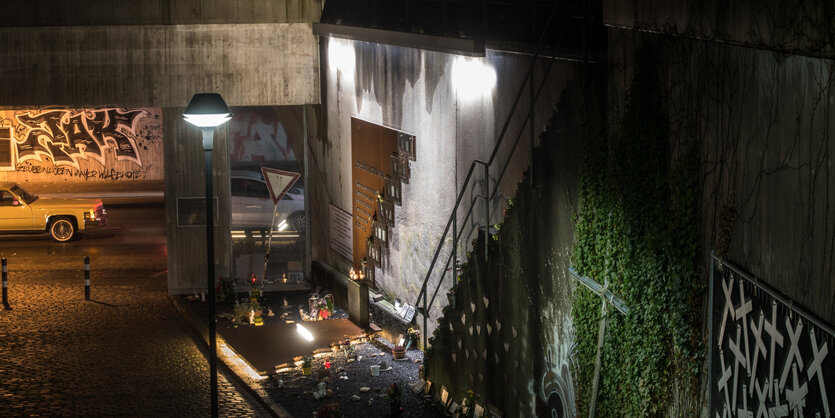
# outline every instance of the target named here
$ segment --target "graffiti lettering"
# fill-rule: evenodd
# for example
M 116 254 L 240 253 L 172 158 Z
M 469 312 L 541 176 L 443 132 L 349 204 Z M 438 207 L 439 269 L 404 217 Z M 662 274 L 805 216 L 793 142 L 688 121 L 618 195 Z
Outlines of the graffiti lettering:
M 145 110 L 114 108 L 108 109 L 58 109 L 27 112 L 15 115 L 18 125 L 15 132 L 18 162 L 30 160 L 44 162 L 43 157 L 49 157 L 56 166 L 69 166 L 79 170 L 79 159 L 94 159 L 104 166 L 106 150 L 112 150 L 117 160 L 130 161 L 140 166 L 142 165 L 136 141 L 136 130 L 138 121 L 149 113 Z
M 74 167 L 58 166 L 47 166 L 33 165 L 28 162 L 16 165 L 16 171 L 22 173 L 43 174 L 52 175 L 58 177 L 68 177 L 81 179 L 85 181 L 98 180 L 107 180 L 111 181 L 128 180 L 139 180 L 146 178 L 151 165 L 133 170 L 122 171 L 113 169 L 106 170 L 79 169 Z
M 241 162 L 246 161 L 295 161 L 295 156 L 289 142 L 284 128 L 273 108 L 265 107 L 256 107 L 236 114 L 230 125 L 229 131 L 232 143 L 231 157 L 233 161 Z

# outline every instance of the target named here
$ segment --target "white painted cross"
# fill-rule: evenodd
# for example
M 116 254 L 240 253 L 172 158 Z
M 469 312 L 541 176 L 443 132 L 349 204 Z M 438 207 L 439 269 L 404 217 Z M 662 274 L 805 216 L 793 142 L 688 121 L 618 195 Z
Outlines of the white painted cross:
M 789 412 L 788 404 L 784 403 L 781 404 L 779 395 L 779 391 L 775 396 L 775 405 L 769 408 L 769 418 L 782 418 L 788 416 Z M 775 385 L 778 382 L 774 382 Z
M 743 395 L 742 399 L 743 407 L 737 409 L 737 417 L 744 418 L 753 418 L 754 416 L 752 411 L 748 410 L 747 400 L 747 396 L 745 396 L 745 392 L 748 392 L 747 385 L 743 384 Z
M 784 390 L 786 379 L 787 379 L 789 370 L 794 359 L 796 360 L 801 370 L 804 366 L 803 360 L 800 354 L 799 346 L 798 344 L 803 326 L 802 321 L 798 320 L 798 324 L 796 329 L 792 327 L 790 319 L 786 316 L 785 321 L 790 343 L 788 354 L 784 366 L 784 368 L 779 381 L 779 389 L 780 391 Z
M 725 301 L 725 305 L 723 311 L 723 317 L 721 322 L 719 335 L 717 341 L 723 341 L 724 333 L 728 314 L 730 314 L 730 319 L 734 320 L 735 311 L 733 307 L 732 296 L 732 279 L 728 280 L 730 281 L 721 280 Z
M 792 371 L 793 389 L 786 389 L 786 398 L 789 403 L 789 408 L 794 411 L 794 418 L 803 417 L 803 409 L 805 406 L 805 398 L 808 393 L 807 383 L 805 381 L 802 385 L 798 385 L 798 381 L 797 364 L 792 364 Z
M 764 314 L 760 312 L 758 325 L 754 323 L 753 318 L 751 321 L 751 329 L 755 339 L 752 367 L 750 371 L 750 377 L 748 394 L 750 397 L 753 393 L 754 387 L 754 382 L 757 370 L 758 360 L 761 354 L 763 358 L 767 358 L 767 353 L 766 348 L 763 342 L 762 335 L 764 318 Z
M 744 288 L 742 279 L 738 281 L 740 305 L 735 312 L 736 319 L 742 321 L 743 333 L 745 346 L 744 356 L 745 354 L 745 361 L 744 366 L 747 371 L 751 372 L 751 366 L 749 353 L 750 353 L 749 347 L 748 326 L 746 318 L 748 314 L 752 311 L 752 301 L 750 300 L 746 301 Z
M 732 391 L 733 389 L 731 400 L 732 400 L 731 407 L 732 410 L 736 408 L 737 402 L 737 393 L 738 389 L 737 384 L 739 375 L 738 370 L 740 363 L 744 368 L 746 357 L 741 351 L 741 328 L 737 324 L 736 341 L 735 343 L 733 340 L 729 341 L 729 347 L 734 355 L 734 365 L 733 382 Z M 747 396 L 747 394 L 743 394 L 743 396 Z
M 772 306 L 771 321 L 766 320 L 765 323 L 764 328 L 770 339 L 769 374 L 769 382 L 774 381 L 774 363 L 776 355 L 775 347 L 775 343 L 782 347 L 783 345 L 783 337 L 777 328 L 777 305 L 776 301 L 772 301 Z M 773 399 L 776 388 L 772 388 L 769 392 L 769 398 Z
M 757 408 L 756 418 L 768 418 L 768 410 L 766 405 L 766 401 L 769 383 L 767 381 L 761 388 L 759 381 L 755 381 L 755 389 L 759 403 L 758 410 Z
M 725 403 L 726 411 L 730 404 L 729 395 L 729 391 L 728 382 L 732 376 L 732 370 L 730 366 L 726 367 L 723 353 L 720 351 L 719 353 L 721 370 L 722 374 L 718 382 L 718 391 L 720 392 L 724 391 Z
M 822 348 L 818 348 L 816 337 L 814 331 L 810 330 L 809 332 L 812 346 L 813 355 L 813 359 L 807 370 L 807 378 L 811 381 L 813 376 L 817 375 L 825 416 L 828 418 L 830 417 L 829 402 L 826 390 L 823 373 L 821 367 L 822 363 L 828 352 L 827 344 L 825 340 L 823 342 Z
M 607 320 L 607 304 L 610 304 L 623 314 L 627 315 L 629 310 L 621 299 L 608 290 L 608 281 L 602 286 L 593 280 L 587 277 L 579 275 L 573 268 L 569 268 L 569 274 L 594 293 L 601 297 L 601 310 L 602 317 L 598 336 L 597 353 L 596 357 L 592 391 L 592 396 L 589 411 L 589 416 L 594 418 L 599 381 L 599 377 L 601 362 L 601 351 L 604 339 Z

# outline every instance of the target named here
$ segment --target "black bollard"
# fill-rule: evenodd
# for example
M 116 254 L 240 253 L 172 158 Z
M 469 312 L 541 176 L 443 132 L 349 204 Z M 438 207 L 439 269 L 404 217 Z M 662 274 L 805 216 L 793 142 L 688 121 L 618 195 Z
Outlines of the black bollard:
M 11 310 L 8 300 L 8 287 L 7 266 L 7 262 L 6 258 L 2 258 L 2 301 L 3 305 L 6 310 Z
M 90 264 L 89 257 L 85 255 L 84 262 L 84 276 L 85 296 L 85 300 L 90 301 Z

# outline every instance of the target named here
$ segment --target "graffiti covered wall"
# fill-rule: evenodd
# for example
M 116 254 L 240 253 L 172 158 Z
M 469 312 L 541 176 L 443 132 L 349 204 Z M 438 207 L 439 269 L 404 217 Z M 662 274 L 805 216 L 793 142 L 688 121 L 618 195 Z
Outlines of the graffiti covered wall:
M 280 119 L 272 107 L 241 107 L 233 109 L 234 116 L 229 127 L 229 131 L 231 142 L 231 159 L 233 164 L 244 164 L 254 162 L 296 162 L 296 156 L 288 140 L 288 136 Z
M 23 183 L 139 181 L 164 179 L 163 154 L 162 110 L 158 108 L 99 108 L 95 109 L 40 109 L 0 111 L 0 169 L 5 180 Z

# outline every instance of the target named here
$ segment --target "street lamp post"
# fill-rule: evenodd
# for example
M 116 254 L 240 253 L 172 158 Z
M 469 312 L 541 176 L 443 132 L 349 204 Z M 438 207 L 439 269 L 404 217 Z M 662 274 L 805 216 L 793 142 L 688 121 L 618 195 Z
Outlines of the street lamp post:
M 213 234 L 214 215 L 212 169 L 213 136 L 215 128 L 231 119 L 231 112 L 222 97 L 216 93 L 198 93 L 193 96 L 183 115 L 185 121 L 201 128 L 205 162 L 206 227 L 207 233 L 207 281 L 209 305 L 209 352 L 210 374 L 211 409 L 212 417 L 218 417 L 217 367 L 216 344 L 215 297 L 214 239 Z

